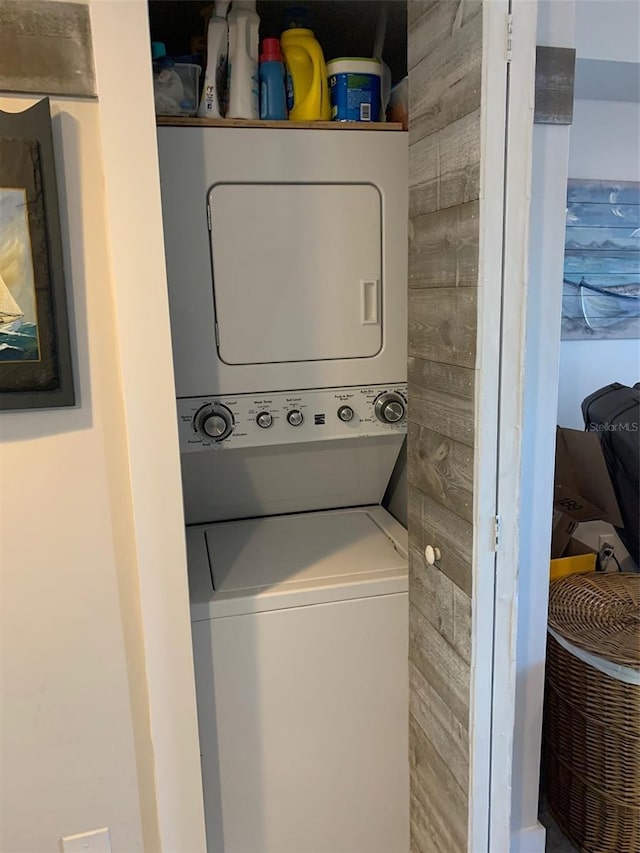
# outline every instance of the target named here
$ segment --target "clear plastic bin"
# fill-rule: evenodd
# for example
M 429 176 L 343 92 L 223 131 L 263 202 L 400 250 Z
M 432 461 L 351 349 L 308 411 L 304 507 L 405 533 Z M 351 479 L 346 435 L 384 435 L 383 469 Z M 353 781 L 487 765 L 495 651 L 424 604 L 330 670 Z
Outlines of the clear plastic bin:
M 175 64 L 154 71 L 154 90 L 155 110 L 157 115 L 169 115 L 192 116 L 196 115 L 199 103 L 199 85 L 201 70 L 200 65 L 189 63 L 173 63 Z

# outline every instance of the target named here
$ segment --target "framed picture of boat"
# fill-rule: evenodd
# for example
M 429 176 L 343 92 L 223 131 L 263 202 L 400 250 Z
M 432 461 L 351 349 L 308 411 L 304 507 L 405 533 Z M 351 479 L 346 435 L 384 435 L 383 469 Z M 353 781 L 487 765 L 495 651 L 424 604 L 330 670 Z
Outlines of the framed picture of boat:
M 30 109 L 20 113 L 0 113 L 0 410 L 70 406 L 75 403 L 69 335 L 51 121 L 48 99 L 43 99 Z
M 562 339 L 595 339 L 640 338 L 640 183 L 569 179 L 567 197 L 562 316 Z

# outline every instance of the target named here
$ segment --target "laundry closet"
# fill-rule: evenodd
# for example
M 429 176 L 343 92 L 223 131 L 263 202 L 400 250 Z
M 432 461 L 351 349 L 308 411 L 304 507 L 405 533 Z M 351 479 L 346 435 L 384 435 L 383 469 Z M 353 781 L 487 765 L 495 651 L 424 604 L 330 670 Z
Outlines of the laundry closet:
M 159 116 L 158 145 L 185 519 L 208 853 L 388 852 L 409 849 L 407 533 L 403 454 L 406 431 L 408 141 L 401 126 L 202 121 Z M 326 57 L 365 51 L 376 30 L 376 3 L 311 4 L 316 29 L 327 32 Z M 172 19 L 173 38 L 198 4 L 150 3 L 152 39 Z M 389 15 L 388 30 L 396 77 L 406 74 L 406 8 Z M 287 3 L 257 3 L 267 34 Z

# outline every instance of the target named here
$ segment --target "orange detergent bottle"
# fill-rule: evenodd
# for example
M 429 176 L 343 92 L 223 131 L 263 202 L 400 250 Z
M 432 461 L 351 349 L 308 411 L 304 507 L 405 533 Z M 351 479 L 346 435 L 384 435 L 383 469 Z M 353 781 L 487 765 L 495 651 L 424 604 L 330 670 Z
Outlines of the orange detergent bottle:
M 328 121 L 330 117 L 330 103 L 326 65 L 321 47 L 312 30 L 306 28 L 294 27 L 283 31 L 281 38 L 281 46 L 286 66 L 286 82 L 289 119 L 293 121 Z

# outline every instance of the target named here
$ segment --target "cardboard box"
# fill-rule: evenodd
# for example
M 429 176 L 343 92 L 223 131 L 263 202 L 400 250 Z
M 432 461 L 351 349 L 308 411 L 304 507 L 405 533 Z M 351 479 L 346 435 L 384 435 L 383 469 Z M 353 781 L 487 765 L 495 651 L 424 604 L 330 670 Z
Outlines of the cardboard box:
M 573 536 L 573 534 L 579 522 L 562 512 L 554 508 L 553 512 L 551 557 L 554 558 L 562 556 Z
M 571 539 L 566 547 L 563 556 L 550 561 L 550 580 L 553 581 L 570 574 L 585 573 L 595 571 L 596 563 L 596 553 L 588 546 L 576 539 Z
M 581 522 L 603 520 L 617 527 L 624 526 L 597 434 L 557 427 L 551 558 L 551 573 L 569 574 L 578 571 L 587 571 L 595 569 L 595 555 L 593 551 L 573 538 L 574 531 Z M 571 566 L 582 566 L 571 570 L 565 570 Z M 561 558 L 574 561 L 565 563 Z

